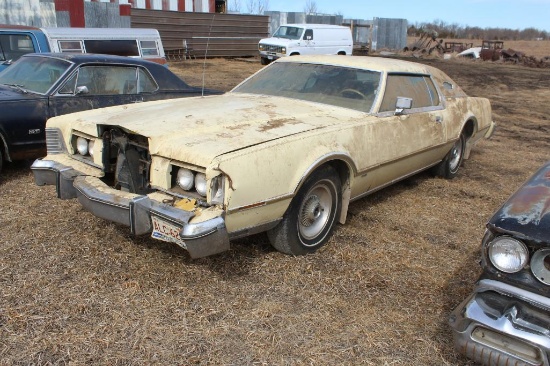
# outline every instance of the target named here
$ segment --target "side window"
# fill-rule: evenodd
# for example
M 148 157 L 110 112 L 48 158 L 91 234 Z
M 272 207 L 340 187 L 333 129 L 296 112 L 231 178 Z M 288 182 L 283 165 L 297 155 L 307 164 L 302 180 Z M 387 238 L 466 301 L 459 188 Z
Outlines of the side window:
M 432 81 L 428 76 L 422 75 L 396 74 L 391 74 L 387 77 L 385 93 L 380 108 L 380 112 L 394 111 L 398 97 L 405 97 L 413 99 L 412 108 L 419 108 L 430 107 L 439 105 L 439 97 L 436 89 Z
M 138 68 L 138 88 L 137 92 L 140 93 L 150 93 L 155 91 L 159 88 L 158 87 L 155 81 L 150 74 L 141 68 Z
M 83 86 L 87 86 L 90 95 L 134 94 L 137 94 L 137 73 L 135 67 L 92 66 L 86 66 L 79 69 L 76 87 Z
M 303 40 L 312 40 L 313 38 L 313 30 L 311 29 L 306 29 L 305 33 L 304 34 Z
M 141 51 L 142 49 L 142 54 L 145 56 L 159 56 L 159 51 L 157 46 L 156 41 L 140 41 Z
M 83 53 L 82 45 L 82 41 L 58 41 L 58 45 L 61 52 L 64 53 Z
M 14 61 L 20 58 L 23 54 L 34 52 L 34 47 L 31 39 L 29 35 L 20 35 L 18 34 L 14 35 L 7 34 L 3 35 L 0 35 L 0 61 L 10 60 Z
M 94 53 L 115 55 L 128 56 L 140 56 L 139 51 L 137 43 L 137 40 L 85 40 L 84 43 L 85 49 L 87 53 Z
M 78 73 L 74 73 L 66 82 L 63 87 L 59 90 L 58 94 L 74 94 L 76 89 L 75 86 Z

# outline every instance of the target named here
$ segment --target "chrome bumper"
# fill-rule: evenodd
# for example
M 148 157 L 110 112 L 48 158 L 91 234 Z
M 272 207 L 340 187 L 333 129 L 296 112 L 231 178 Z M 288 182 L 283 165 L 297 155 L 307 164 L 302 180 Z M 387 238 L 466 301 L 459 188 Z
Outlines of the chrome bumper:
M 31 165 L 36 185 L 55 185 L 58 197 L 62 199 L 76 198 L 86 210 L 98 217 L 121 224 L 129 226 L 132 234 L 140 235 L 153 233 L 153 226 L 151 216 L 155 216 L 181 229 L 179 233 L 180 241 L 173 241 L 187 250 L 192 258 L 200 258 L 229 250 L 229 239 L 224 219 L 221 215 L 202 222 L 193 223 L 189 222 L 194 215 L 191 211 L 182 210 L 154 200 L 146 195 L 129 194 L 110 188 L 97 178 L 85 175 L 78 171 L 57 162 L 38 159 Z
M 469 358 L 483 365 L 501 366 L 508 365 L 541 365 L 548 366 L 550 361 L 550 299 L 494 280 L 481 280 L 477 285 L 474 293 L 465 300 L 451 313 L 449 322 L 453 330 L 454 343 L 457 351 Z

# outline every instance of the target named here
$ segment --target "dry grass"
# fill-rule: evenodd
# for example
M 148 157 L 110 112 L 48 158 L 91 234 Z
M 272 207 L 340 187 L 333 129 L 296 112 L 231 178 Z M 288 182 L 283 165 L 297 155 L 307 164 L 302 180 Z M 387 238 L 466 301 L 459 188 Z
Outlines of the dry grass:
M 193 261 L 179 248 L 147 238 L 132 238 L 126 228 L 106 222 L 82 210 L 77 202 L 56 200 L 53 187 L 35 187 L 27 162 L 9 165 L 2 176 L 0 194 L 0 365 L 100 365 L 187 365 L 191 364 L 210 365 L 465 365 L 469 362 L 454 353 L 446 315 L 469 293 L 478 273 L 478 248 L 487 218 L 547 158 L 550 145 L 547 107 L 550 100 L 550 70 L 498 64 L 460 61 L 422 60 L 446 70 L 469 94 L 491 98 L 498 129 L 494 138 L 477 146 L 456 179 L 449 181 L 421 174 L 352 204 L 346 225 L 339 226 L 330 242 L 315 255 L 293 258 L 274 251 L 263 234 L 232 243 L 232 251 L 213 257 Z M 206 86 L 227 90 L 259 67 L 259 63 L 219 60 L 206 61 Z M 192 84 L 201 84 L 203 61 L 172 63 L 172 68 Z

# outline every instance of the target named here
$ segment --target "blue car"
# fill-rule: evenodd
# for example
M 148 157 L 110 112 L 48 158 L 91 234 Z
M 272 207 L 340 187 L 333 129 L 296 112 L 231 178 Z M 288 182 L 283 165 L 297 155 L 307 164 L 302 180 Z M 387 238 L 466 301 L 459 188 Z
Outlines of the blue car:
M 3 162 L 40 157 L 46 155 L 46 146 L 45 125 L 48 118 L 56 116 L 86 110 L 124 104 L 165 99 L 217 94 L 221 91 L 207 90 L 190 86 L 165 67 L 159 64 L 139 59 L 118 56 L 86 54 L 26 54 L 0 74 L 0 153 L 0 171 Z

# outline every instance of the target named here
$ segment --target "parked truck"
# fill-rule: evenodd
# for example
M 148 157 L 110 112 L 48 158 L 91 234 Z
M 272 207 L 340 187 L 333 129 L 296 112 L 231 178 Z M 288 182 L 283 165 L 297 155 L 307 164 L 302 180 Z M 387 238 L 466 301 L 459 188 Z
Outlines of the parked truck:
M 142 58 L 162 64 L 166 64 L 166 60 L 163 45 L 158 31 L 154 29 L 130 28 L 42 28 L 12 25 L 0 25 L 0 71 L 25 54 L 30 53 L 58 52 L 65 53 L 89 53 L 108 54 Z

